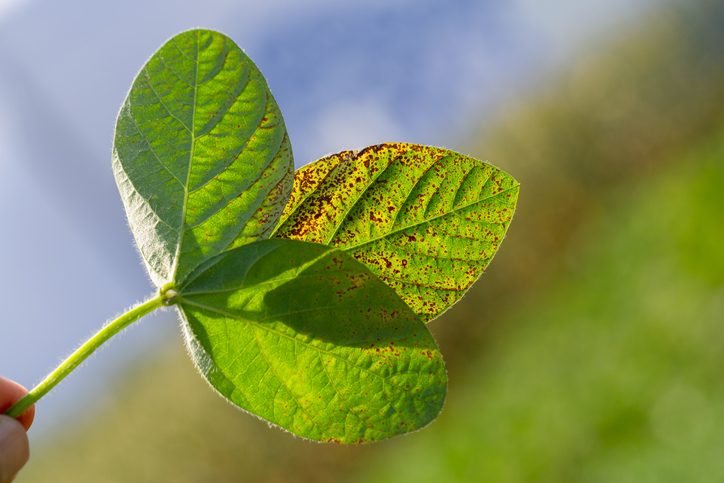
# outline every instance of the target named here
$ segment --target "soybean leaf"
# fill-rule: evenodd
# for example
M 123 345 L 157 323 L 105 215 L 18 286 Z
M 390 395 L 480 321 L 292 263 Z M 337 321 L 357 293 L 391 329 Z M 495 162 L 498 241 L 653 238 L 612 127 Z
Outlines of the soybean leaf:
M 274 236 L 326 244 L 343 250 L 368 267 L 387 284 L 424 320 L 431 320 L 455 303 L 479 277 L 490 262 L 502 242 L 516 207 L 519 185 L 513 177 L 491 165 L 446 149 L 401 143 L 389 143 L 368 147 L 358 152 L 344 151 L 321 159 L 297 171 L 291 196 Z
M 260 71 L 232 40 L 222 34 L 206 30 L 193 30 L 174 36 L 151 57 L 138 74 L 118 115 L 113 153 L 114 172 L 136 242 L 152 279 L 159 286 L 168 281 L 180 282 L 203 261 L 226 250 L 266 237 L 274 226 L 291 187 L 293 166 L 290 144 L 281 114 Z
M 348 443 L 374 441 L 421 428 L 437 416 L 443 403 L 446 390 L 446 372 L 437 345 L 425 326 L 394 292 L 362 265 L 340 251 L 316 244 L 280 239 L 261 241 L 229 251 L 208 262 L 207 266 L 193 274 L 180 290 L 177 302 L 185 320 L 184 329 L 193 359 L 202 373 L 216 390 L 236 405 L 272 423 L 308 439 Z

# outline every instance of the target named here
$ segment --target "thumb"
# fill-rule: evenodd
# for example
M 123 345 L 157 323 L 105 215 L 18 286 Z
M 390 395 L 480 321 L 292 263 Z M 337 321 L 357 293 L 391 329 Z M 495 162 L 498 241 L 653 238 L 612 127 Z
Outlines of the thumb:
M 27 461 L 29 457 L 29 445 L 27 436 L 24 427 L 15 419 L 0 414 L 0 483 L 9 483 Z

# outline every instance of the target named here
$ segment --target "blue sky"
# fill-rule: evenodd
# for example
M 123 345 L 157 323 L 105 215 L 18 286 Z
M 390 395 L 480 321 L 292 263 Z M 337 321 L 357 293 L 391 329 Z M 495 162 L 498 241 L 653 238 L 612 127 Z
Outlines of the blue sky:
M 472 119 L 484 122 L 498 101 L 530 87 L 567 62 L 596 38 L 610 36 L 657 0 L 557 1 L 514 0 L 509 2 L 379 0 L 355 2 L 268 0 L 264 2 L 209 1 L 199 2 L 128 0 L 124 2 L 0 0 L 0 217 L 4 226 L 0 240 L 0 263 L 6 276 L 0 279 L 0 373 L 31 386 L 103 322 L 152 290 L 135 252 L 111 174 L 110 153 L 115 116 L 134 75 L 146 59 L 164 40 L 184 29 L 200 26 L 224 31 L 240 44 L 264 72 L 284 114 L 298 166 L 333 151 L 393 140 L 452 146 Z M 103 393 L 103 377 L 123 366 L 117 362 L 134 358 L 162 339 L 177 339 L 174 316 L 170 312 L 133 328 L 44 400 L 37 424 L 39 431 L 53 426 L 53 420 L 90 392 Z

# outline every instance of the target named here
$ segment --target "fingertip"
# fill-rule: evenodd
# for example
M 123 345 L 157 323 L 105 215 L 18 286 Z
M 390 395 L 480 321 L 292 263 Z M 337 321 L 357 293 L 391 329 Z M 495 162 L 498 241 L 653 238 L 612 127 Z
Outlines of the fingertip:
M 13 478 L 29 459 L 29 444 L 25 428 L 15 419 L 0 414 L 0 483 L 11 482 Z
M 15 419 L 24 427 L 27 432 L 30 428 L 34 420 L 35 412 L 35 405 L 29 407 L 25 412 Z
M 18 383 L 16 382 L 0 376 L 0 414 L 2 414 L 16 402 L 28 393 L 27 389 Z M 34 406 L 30 406 L 23 414 L 16 418 L 19 421 L 26 431 L 30 428 L 34 420 L 35 410 Z

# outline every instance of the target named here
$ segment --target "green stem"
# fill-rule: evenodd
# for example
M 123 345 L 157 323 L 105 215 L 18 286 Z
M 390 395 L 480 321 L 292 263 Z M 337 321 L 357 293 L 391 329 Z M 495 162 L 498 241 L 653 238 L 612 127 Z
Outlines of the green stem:
M 106 341 L 137 320 L 167 303 L 167 297 L 161 294 L 134 307 L 106 325 L 67 358 L 41 382 L 6 411 L 5 414 L 11 417 L 17 418 L 61 381 Z

